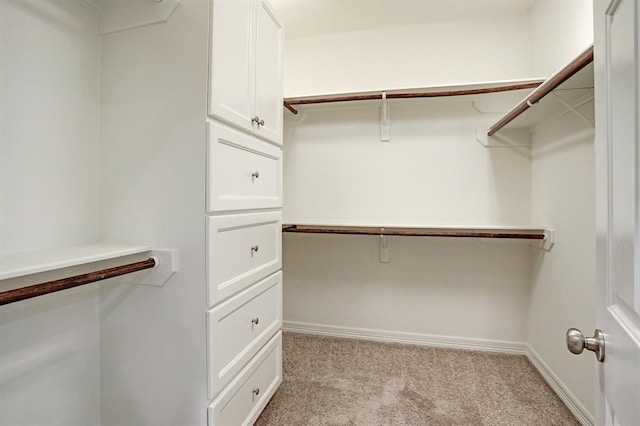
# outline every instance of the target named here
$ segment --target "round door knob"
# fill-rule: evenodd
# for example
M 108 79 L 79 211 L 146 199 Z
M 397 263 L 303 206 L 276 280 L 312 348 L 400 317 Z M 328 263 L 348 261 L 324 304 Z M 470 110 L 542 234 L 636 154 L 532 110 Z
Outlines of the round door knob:
M 258 388 L 254 388 L 252 391 L 252 392 L 255 396 L 259 395 L 260 391 L 260 389 Z
M 605 347 L 604 334 L 601 330 L 597 329 L 594 332 L 594 337 L 589 337 L 585 338 L 582 332 L 574 327 L 567 330 L 566 337 L 566 343 L 569 351 L 574 354 L 581 354 L 585 348 L 586 349 L 594 352 L 598 361 L 603 363 L 605 355 Z
M 258 123 L 258 125 L 263 126 L 264 126 L 265 123 L 263 119 L 261 119 Z
M 260 177 L 260 175 L 258 171 L 256 171 L 252 173 L 251 176 L 251 177 L 255 179 Z
M 253 122 L 251 123 L 255 123 L 259 125 L 260 125 L 261 120 L 260 120 L 259 116 L 254 116 L 256 117 L 253 117 L 251 121 Z M 263 119 L 262 122 L 263 123 L 264 123 Z
M 255 245 L 251 247 L 251 250 L 252 254 L 258 252 L 259 248 L 259 246 L 257 245 Z
M 257 325 L 259 324 L 259 319 L 257 316 L 255 319 L 254 317 L 251 321 L 252 324 Z

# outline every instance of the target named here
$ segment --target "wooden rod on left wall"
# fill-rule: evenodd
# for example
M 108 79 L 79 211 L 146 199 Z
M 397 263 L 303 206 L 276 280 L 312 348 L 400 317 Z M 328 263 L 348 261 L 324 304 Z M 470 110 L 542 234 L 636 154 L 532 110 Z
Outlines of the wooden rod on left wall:
M 147 269 L 155 268 L 156 264 L 156 258 L 151 258 L 142 261 L 83 274 L 29 286 L 11 290 L 0 292 L 0 306 L 36 297 L 95 282 Z

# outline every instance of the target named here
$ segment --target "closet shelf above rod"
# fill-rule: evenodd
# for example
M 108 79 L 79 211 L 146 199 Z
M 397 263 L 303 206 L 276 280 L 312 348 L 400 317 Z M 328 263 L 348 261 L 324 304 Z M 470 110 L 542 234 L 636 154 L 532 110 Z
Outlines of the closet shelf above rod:
M 154 256 L 146 260 L 105 269 L 52 281 L 6 291 L 0 293 L 0 306 L 64 290 L 115 277 L 157 267 L 158 262 Z
M 105 243 L 92 243 L 46 249 L 0 253 L 0 280 L 4 280 L 29 275 L 82 265 L 102 261 L 120 258 L 127 256 L 145 253 L 153 249 L 149 246 L 139 246 Z
M 295 115 L 299 112 L 292 106 L 315 104 L 355 101 L 381 100 L 384 92 L 386 95 L 386 99 L 400 99 L 444 97 L 486 94 L 535 88 L 542 84 L 543 80 L 525 80 L 521 81 L 501 82 L 461 85 L 457 86 L 446 86 L 408 90 L 389 90 L 372 92 L 344 94 L 338 94 L 323 96 L 295 97 L 284 99 L 284 106 Z
M 439 237 L 476 238 L 509 239 L 540 240 L 550 239 L 550 231 L 540 228 L 501 228 L 497 227 L 489 228 L 455 228 L 433 227 L 429 228 L 403 227 L 380 227 L 358 226 L 283 225 L 282 232 L 301 233 L 338 234 L 357 235 L 369 235 Z
M 487 132 L 487 136 L 492 136 L 543 99 L 556 89 L 565 88 L 563 84 L 573 77 L 586 67 L 593 62 L 593 46 L 590 46 L 564 67 L 555 73 L 535 89 L 524 99 L 504 115 L 501 119 L 491 126 Z M 591 80 L 589 84 L 593 87 L 593 74 L 591 71 Z M 568 89 L 576 89 L 577 87 L 568 87 Z

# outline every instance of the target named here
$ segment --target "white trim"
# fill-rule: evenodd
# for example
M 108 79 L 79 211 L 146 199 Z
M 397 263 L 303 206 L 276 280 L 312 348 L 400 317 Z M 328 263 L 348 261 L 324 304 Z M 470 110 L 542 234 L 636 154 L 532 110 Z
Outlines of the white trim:
M 528 354 L 526 343 L 483 339 L 465 338 L 456 337 L 392 331 L 335 326 L 289 321 L 283 321 L 282 331 L 326 336 L 379 341 L 447 348 L 462 349 L 524 355 Z
M 526 354 L 529 360 L 534 366 L 549 385 L 562 401 L 582 425 L 587 426 L 591 426 L 595 424 L 595 418 L 580 402 L 560 379 L 543 360 L 531 346 L 526 344 Z

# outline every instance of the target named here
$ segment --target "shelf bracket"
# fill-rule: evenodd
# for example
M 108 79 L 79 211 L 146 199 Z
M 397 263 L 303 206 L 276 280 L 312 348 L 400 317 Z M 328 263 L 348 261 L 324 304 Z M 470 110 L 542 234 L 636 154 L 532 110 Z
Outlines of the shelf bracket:
M 380 111 L 380 139 L 382 142 L 386 142 L 390 141 L 390 114 L 389 107 L 387 99 L 386 92 L 382 91 L 382 105 Z
M 152 286 L 164 286 L 173 275 L 179 270 L 178 259 L 178 251 L 174 249 L 158 249 L 150 251 L 150 256 L 156 259 L 157 266 L 153 269 L 138 272 L 119 278 L 119 281 L 125 283 Z
M 572 112 L 578 117 L 589 125 L 593 128 L 595 128 L 595 124 L 588 119 L 583 115 L 575 108 L 568 103 L 555 93 L 551 91 L 551 93 L 555 99 L 565 106 L 568 110 Z M 593 99 L 593 97 L 590 98 L 586 100 L 589 101 Z
M 156 24 L 168 22 L 173 15 L 180 4 L 180 0 L 138 0 L 134 1 L 128 0 L 110 0 L 101 2 L 101 9 L 99 25 L 99 34 L 104 35 L 128 30 Z
M 384 234 L 384 228 L 380 228 L 380 241 L 379 239 L 380 246 L 380 262 L 383 263 L 389 263 L 389 250 L 388 239 Z

